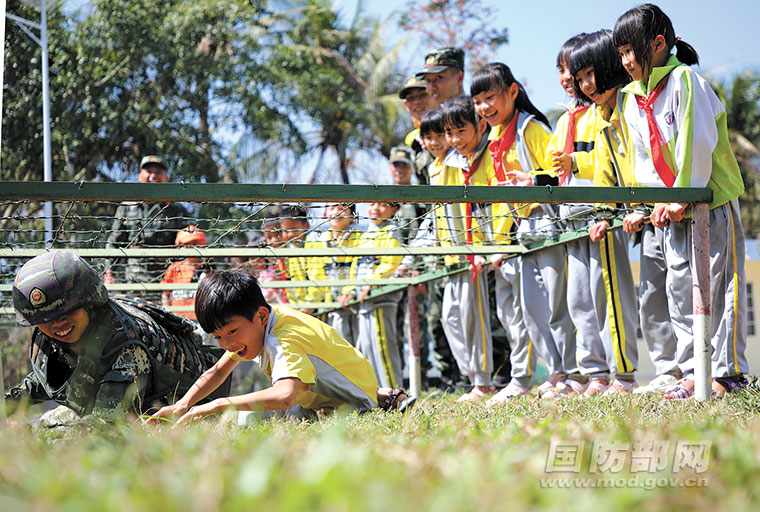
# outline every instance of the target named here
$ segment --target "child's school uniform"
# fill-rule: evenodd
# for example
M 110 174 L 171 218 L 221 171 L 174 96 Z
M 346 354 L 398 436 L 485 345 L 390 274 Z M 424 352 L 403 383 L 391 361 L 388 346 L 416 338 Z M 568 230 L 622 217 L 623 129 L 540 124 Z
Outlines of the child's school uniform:
M 575 356 L 575 330 L 566 305 L 566 257 L 564 246 L 554 246 L 519 257 L 520 299 L 524 322 L 530 337 L 547 365 L 550 374 L 570 374 L 578 372 Z M 545 125 L 536 121 L 533 115 L 520 111 L 515 119 L 516 129 L 514 143 L 502 156 L 504 170 L 519 170 L 536 175 L 542 170 L 551 169 L 551 162 L 546 159 L 548 143 L 552 134 Z M 519 221 L 517 233 L 518 239 L 524 244 L 543 240 L 560 232 L 563 228 L 558 223 L 558 209 L 549 203 L 518 204 Z M 501 138 L 500 133 L 491 136 Z
M 186 259 L 181 261 L 172 263 L 167 270 L 162 279 L 162 283 L 167 283 L 186 284 L 198 282 L 205 276 L 209 266 L 203 263 L 193 263 Z M 192 289 L 184 290 L 177 289 L 170 292 L 170 303 L 172 307 L 187 307 L 191 310 L 173 312 L 176 314 L 197 322 L 197 318 L 193 309 L 195 301 L 196 290 Z
M 503 260 L 501 267 L 495 270 L 494 290 L 496 299 L 497 317 L 508 334 L 510 346 L 510 374 L 512 383 L 528 390 L 532 378 L 535 373 L 539 351 L 544 351 L 542 341 L 538 341 L 538 349 L 536 349 L 526 326 L 522 308 L 520 278 L 520 258 L 509 258 Z M 495 186 L 504 181 L 506 170 L 521 170 L 516 146 L 513 142 L 508 148 L 499 148 L 505 136 L 516 141 L 517 124 L 520 120 L 518 114 L 508 127 L 494 127 L 489 134 L 489 148 L 492 158 L 490 184 Z M 513 221 L 517 213 L 515 203 L 493 203 L 494 226 L 492 243 L 511 244 L 515 237 L 517 224 Z
M 335 329 L 315 318 L 284 305 L 273 305 L 264 334 L 264 344 L 259 355 L 253 360 L 273 382 L 286 378 L 296 378 L 308 386 L 307 390 L 296 395 L 296 404 L 305 409 L 316 411 L 325 409 L 346 408 L 361 411 L 377 407 L 377 381 L 371 365 L 363 355 L 339 336 Z M 235 353 L 227 351 L 226 356 L 236 361 L 245 361 Z
M 291 257 L 287 259 L 287 276 L 289 281 L 298 282 L 308 281 L 310 275 L 316 273 L 314 268 L 320 264 L 320 258 L 304 257 Z M 306 307 L 305 303 L 321 302 L 327 290 L 323 287 L 289 287 L 286 292 L 288 304 L 293 307 L 298 308 Z M 310 232 L 308 236 L 305 240 L 298 240 L 289 244 L 288 248 L 310 248 L 321 247 L 319 240 L 320 233 Z
M 638 365 L 638 352 L 636 334 L 637 305 L 635 288 L 629 258 L 629 236 L 621 229 L 613 231 L 608 230 L 603 239 L 595 243 L 586 238 L 568 247 L 569 255 L 569 269 L 574 273 L 570 279 L 575 285 L 568 292 L 568 301 L 579 332 L 579 346 L 583 347 L 579 354 L 583 371 L 596 377 L 607 378 L 612 371 L 619 378 L 630 380 Z M 625 136 L 617 107 L 611 109 L 607 106 L 596 106 L 586 119 L 594 138 L 594 146 L 591 152 L 593 166 L 580 171 L 576 184 L 582 179 L 592 178 L 592 186 L 632 186 L 634 183 L 625 145 Z M 588 311 L 590 304 L 596 320 L 582 311 Z M 582 221 L 579 225 L 589 226 L 595 222 Z M 590 296 L 583 297 L 584 292 Z
M 636 81 L 622 89 L 626 94 L 622 111 L 628 130 L 628 148 L 632 156 L 636 182 L 642 186 L 665 187 L 709 187 L 714 191 L 710 214 L 710 252 L 712 351 L 713 375 L 717 377 L 733 376 L 749 372 L 746 357 L 746 278 L 744 270 L 745 246 L 743 229 L 739 212 L 738 198 L 744 187 L 739 168 L 729 144 L 725 109 L 707 82 L 672 55 L 665 66 L 653 68 L 647 83 Z M 677 358 L 681 372 L 687 375 L 693 373 L 692 298 L 692 253 L 690 220 L 670 222 L 665 229 L 663 253 L 667 272 L 669 313 L 678 337 Z M 659 133 L 650 134 L 648 109 Z
M 313 280 L 344 280 L 349 279 L 352 260 L 351 256 L 334 256 L 319 259 L 317 263 L 312 265 L 310 277 Z M 356 312 L 352 309 L 340 308 L 326 313 L 326 323 L 334 327 L 341 337 L 352 345 L 356 346 L 357 330 Z M 322 232 L 319 241 L 322 247 L 333 248 L 337 247 L 344 248 L 352 248 L 357 246 L 361 236 L 361 232 L 349 229 L 336 238 L 332 238 L 330 231 Z M 333 286 L 325 290 L 324 298 L 320 299 L 329 302 L 337 302 L 342 290 L 341 286 Z
M 400 291 L 365 300 L 359 307 L 357 318 L 357 348 L 367 357 L 375 371 L 377 379 L 381 387 L 398 388 L 402 382 L 402 363 L 397 332 L 396 319 L 398 303 L 401 296 Z M 399 256 L 365 256 L 354 258 L 350 270 L 350 279 L 379 279 L 392 277 L 403 258 Z M 369 248 L 381 248 L 398 247 L 402 246 L 396 225 L 391 220 L 384 220 L 379 223 L 371 223 L 369 229 L 361 235 L 356 247 Z M 359 294 L 359 286 L 348 286 L 343 289 L 344 295 L 353 292 Z
M 488 298 L 488 284 L 484 271 L 476 275 L 469 272 L 463 272 L 450 276 L 444 285 L 442 308 L 442 323 L 450 349 L 460 371 L 474 386 L 488 386 L 492 385 L 493 361 L 493 345 Z M 482 218 L 490 218 L 490 211 L 481 213 L 480 209 L 487 209 L 489 205 L 454 203 L 440 205 L 436 211 L 436 232 L 440 246 L 482 245 L 486 240 L 481 224 Z M 467 159 L 452 149 L 442 162 L 443 170 L 439 172 L 431 168 L 431 184 L 458 186 L 479 186 L 488 185 L 491 173 L 488 169 L 492 166 L 486 138 L 484 135 L 473 160 L 479 164 L 472 170 Z M 448 255 L 443 259 L 447 266 L 461 265 L 465 259 L 455 255 Z

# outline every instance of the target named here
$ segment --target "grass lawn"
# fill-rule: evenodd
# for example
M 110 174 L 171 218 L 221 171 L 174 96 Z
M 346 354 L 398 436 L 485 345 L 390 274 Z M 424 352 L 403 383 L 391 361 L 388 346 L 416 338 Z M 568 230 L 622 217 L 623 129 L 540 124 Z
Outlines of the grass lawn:
M 0 511 L 184 511 L 234 510 L 303 511 L 421 511 L 560 510 L 565 511 L 760 510 L 760 393 L 754 389 L 703 404 L 695 402 L 661 403 L 658 398 L 638 396 L 547 401 L 524 397 L 496 409 L 480 404 L 455 404 L 453 397 L 422 399 L 410 414 L 400 415 L 375 411 L 366 415 L 332 416 L 310 424 L 272 418 L 244 428 L 216 420 L 173 431 L 167 423 L 156 428 L 122 425 L 66 434 L 0 427 Z

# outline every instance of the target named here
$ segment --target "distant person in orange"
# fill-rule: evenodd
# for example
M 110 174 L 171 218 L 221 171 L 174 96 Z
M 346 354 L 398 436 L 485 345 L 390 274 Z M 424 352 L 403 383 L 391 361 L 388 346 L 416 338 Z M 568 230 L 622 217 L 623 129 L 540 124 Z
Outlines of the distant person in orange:
M 171 264 L 162 278 L 162 284 L 187 284 L 200 281 L 210 269 L 207 263 L 199 256 L 192 256 Z M 195 298 L 195 289 L 175 289 L 162 292 L 162 303 L 163 307 L 182 307 L 186 310 L 172 311 L 176 314 L 197 322 L 194 310 Z M 206 245 L 206 235 L 194 225 L 190 226 L 178 231 L 175 240 L 175 245 L 179 248 L 197 246 L 201 247 Z

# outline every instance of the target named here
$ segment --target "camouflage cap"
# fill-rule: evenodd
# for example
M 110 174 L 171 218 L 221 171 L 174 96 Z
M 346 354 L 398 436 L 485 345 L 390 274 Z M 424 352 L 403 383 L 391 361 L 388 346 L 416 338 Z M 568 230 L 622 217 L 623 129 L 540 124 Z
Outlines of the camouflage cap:
M 451 67 L 455 68 L 459 70 L 464 70 L 464 49 L 456 47 L 446 47 L 432 51 L 426 55 L 424 68 L 415 75 L 418 76 L 433 73 L 440 73 Z
M 154 164 L 158 165 L 162 167 L 166 170 L 169 170 L 165 160 L 161 157 L 156 155 L 146 155 L 141 159 L 140 168 L 141 169 L 149 164 Z
M 424 80 L 419 79 L 417 75 L 413 75 L 406 80 L 405 85 L 399 92 L 399 96 L 402 100 L 406 98 L 409 93 L 416 89 L 426 89 L 426 85 Z
M 400 162 L 406 163 L 411 166 L 413 164 L 412 157 L 412 152 L 410 147 L 406 146 L 396 146 L 391 149 L 389 157 L 391 163 Z
M 104 305 L 108 300 L 108 292 L 102 280 L 90 265 L 77 255 L 66 251 L 51 251 L 38 256 L 27 262 L 19 271 L 15 279 L 12 291 L 13 304 L 20 324 L 28 326 L 48 322 L 64 314 L 89 305 Z

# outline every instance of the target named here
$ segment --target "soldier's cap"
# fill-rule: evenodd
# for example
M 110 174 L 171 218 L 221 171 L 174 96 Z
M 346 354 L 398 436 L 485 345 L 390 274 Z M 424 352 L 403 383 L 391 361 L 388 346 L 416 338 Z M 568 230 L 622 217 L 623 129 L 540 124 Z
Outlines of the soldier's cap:
M 190 225 L 178 231 L 175 240 L 175 245 L 206 245 L 206 237 L 204 233 L 194 225 Z
M 424 78 L 424 75 L 432 73 L 440 73 L 451 67 L 455 68 L 459 70 L 464 70 L 464 49 L 456 47 L 446 47 L 432 51 L 426 55 L 424 68 L 415 75 L 419 78 Z
M 399 96 L 402 100 L 406 98 L 408 94 L 415 90 L 422 89 L 426 89 L 426 83 L 415 74 L 407 79 L 403 88 L 398 92 Z
M 391 163 L 401 162 L 407 164 L 411 166 L 413 162 L 412 161 L 412 154 L 411 149 L 407 146 L 394 146 L 391 150 L 389 158 Z
M 158 165 L 162 167 L 166 170 L 169 170 L 165 160 L 161 157 L 156 155 L 146 155 L 141 159 L 140 168 L 141 169 L 150 164 L 154 164 Z

